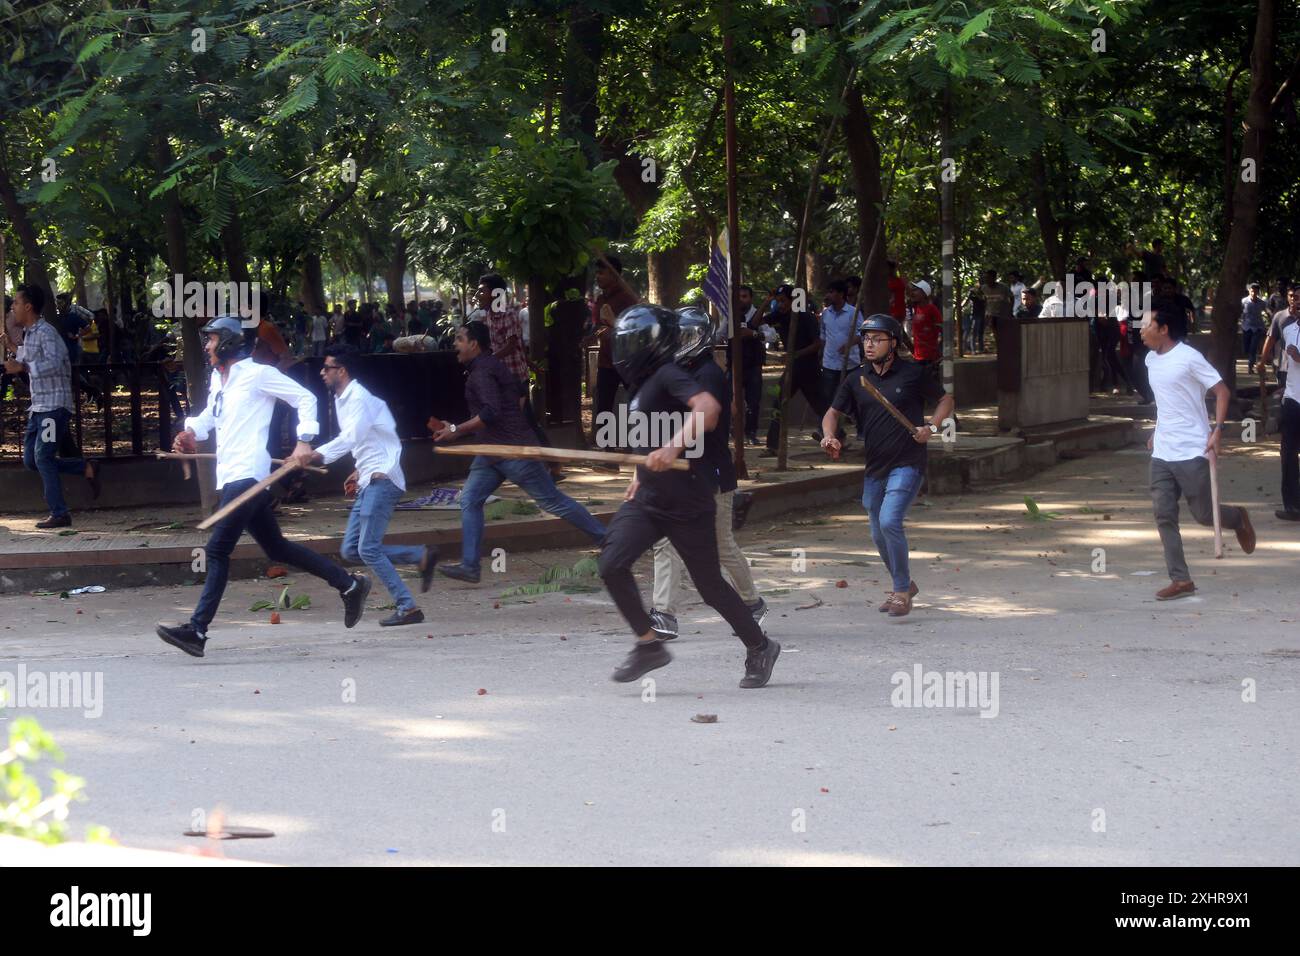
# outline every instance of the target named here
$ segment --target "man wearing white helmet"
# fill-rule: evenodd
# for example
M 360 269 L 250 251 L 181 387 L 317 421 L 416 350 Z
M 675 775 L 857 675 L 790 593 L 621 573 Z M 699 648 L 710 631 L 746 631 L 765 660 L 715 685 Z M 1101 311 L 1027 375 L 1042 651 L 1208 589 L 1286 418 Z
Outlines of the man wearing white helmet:
M 196 453 L 197 443 L 216 431 L 216 479 L 222 507 L 270 474 L 271 459 L 266 440 L 277 400 L 293 404 L 298 412 L 298 440 L 294 455 L 312 455 L 311 444 L 318 432 L 317 403 L 312 393 L 272 366 L 257 363 L 246 357 L 244 331 L 238 316 L 220 316 L 203 327 L 207 354 L 212 367 L 208 406 L 185 421 L 185 429 L 177 435 L 172 448 L 182 454 Z M 203 592 L 190 621 L 177 625 L 157 625 L 156 632 L 163 641 L 195 657 L 203 657 L 208 628 L 218 609 L 228 579 L 230 554 L 246 529 L 272 561 L 292 565 L 325 580 L 338 591 L 344 604 L 344 627 L 352 628 L 361 617 L 371 582 L 364 574 L 349 574 L 341 566 L 299 544 L 285 540 L 271 509 L 272 500 L 268 489 L 220 521 L 213 528 L 204 550 L 206 573 Z

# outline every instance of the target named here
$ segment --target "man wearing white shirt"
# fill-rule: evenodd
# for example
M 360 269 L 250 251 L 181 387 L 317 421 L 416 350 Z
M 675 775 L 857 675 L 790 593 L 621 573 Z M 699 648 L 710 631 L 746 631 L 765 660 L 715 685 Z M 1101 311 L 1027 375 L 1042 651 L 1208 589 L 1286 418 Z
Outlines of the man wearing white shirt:
M 294 405 L 298 412 L 298 440 L 294 455 L 312 451 L 309 443 L 319 431 L 315 396 L 274 367 L 256 363 L 245 357 L 243 328 L 237 316 L 220 316 L 201 329 L 207 337 L 206 350 L 213 369 L 207 407 L 185 421 L 185 428 L 175 439 L 173 449 L 189 455 L 215 430 L 217 449 L 216 481 L 222 507 L 270 474 L 271 460 L 266 445 L 272 412 L 278 400 Z M 202 594 L 190 621 L 176 626 L 157 625 L 156 633 L 164 641 L 196 657 L 203 657 L 208 627 L 215 616 L 228 579 L 230 555 L 243 532 L 247 529 L 272 561 L 293 565 L 326 581 L 339 592 L 345 606 L 345 627 L 352 628 L 361 617 L 371 581 L 363 574 L 350 574 L 337 564 L 303 546 L 285 539 L 271 510 L 271 495 L 265 491 L 216 524 L 204 549 L 207 573 Z
M 1286 377 L 1280 415 L 1282 483 L 1283 509 L 1274 513 L 1281 520 L 1300 521 L 1300 374 L 1293 374 Z M 1290 290 L 1290 311 L 1293 319 L 1283 327 L 1280 336 L 1284 354 L 1293 366 L 1300 361 L 1300 322 L 1295 321 L 1294 314 L 1300 312 L 1300 285 L 1293 285 Z
M 393 614 L 380 622 L 381 627 L 423 623 L 425 617 L 395 569 L 396 564 L 417 565 L 421 573 L 421 592 L 430 589 L 438 554 L 435 546 L 385 546 L 383 540 L 394 509 L 407 487 L 400 463 L 401 447 L 394 418 L 386 404 L 353 378 L 360 354 L 347 345 L 334 345 L 326 353 L 321 375 L 327 389 L 334 395 L 340 435 L 317 449 L 294 454 L 304 466 L 320 461 L 328 464 L 351 452 L 356 465 L 357 495 L 344 535 L 341 552 L 344 561 L 363 561 L 387 588 L 397 607 Z
M 1185 342 L 1187 322 L 1185 311 L 1169 304 L 1147 314 L 1142 331 L 1143 341 L 1150 350 L 1145 358 L 1151 387 L 1155 396 L 1157 421 L 1148 446 L 1152 451 L 1150 485 L 1157 524 L 1171 583 L 1156 593 L 1157 600 L 1165 601 L 1188 596 L 1196 592 L 1186 564 L 1178 521 L 1180 496 L 1185 496 L 1193 516 L 1203 526 L 1213 525 L 1209 454 L 1218 455 L 1221 430 L 1230 399 L 1230 391 L 1204 356 Z M 1256 536 L 1245 508 L 1221 504 L 1219 510 L 1222 527 L 1236 532 L 1238 543 L 1246 555 L 1255 551 Z M 1206 390 L 1212 390 L 1216 398 L 1215 426 L 1208 425 L 1205 404 Z

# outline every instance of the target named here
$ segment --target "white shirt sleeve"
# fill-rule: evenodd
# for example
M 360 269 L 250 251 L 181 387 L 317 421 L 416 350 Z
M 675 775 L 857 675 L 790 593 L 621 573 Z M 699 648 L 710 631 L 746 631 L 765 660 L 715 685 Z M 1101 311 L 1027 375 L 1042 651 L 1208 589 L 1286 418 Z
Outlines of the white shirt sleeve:
M 193 430 L 198 441 L 203 441 L 208 438 L 216 423 L 211 410 L 212 397 L 219 389 L 218 374 L 214 371 L 209 383 L 208 394 L 208 404 L 195 415 L 185 418 L 184 427 Z
M 299 437 L 319 435 L 320 429 L 317 413 L 317 402 L 311 392 L 271 366 L 258 365 L 259 372 L 258 387 L 264 393 L 296 407 L 299 419 L 297 433 Z
M 1189 363 L 1192 371 L 1199 383 L 1207 390 L 1212 388 L 1221 381 L 1221 376 L 1209 361 L 1199 352 L 1193 349 L 1193 357 Z

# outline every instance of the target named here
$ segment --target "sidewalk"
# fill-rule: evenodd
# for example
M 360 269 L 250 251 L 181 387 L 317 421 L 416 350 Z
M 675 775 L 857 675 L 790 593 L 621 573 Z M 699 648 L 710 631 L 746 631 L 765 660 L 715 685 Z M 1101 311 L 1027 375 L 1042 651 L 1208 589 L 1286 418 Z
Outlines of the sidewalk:
M 74 528 L 56 532 L 35 530 L 40 514 L 6 516 L 0 526 L 0 593 L 18 593 L 41 589 L 64 590 L 94 584 L 112 588 L 196 582 L 202 576 L 193 564 L 208 536 L 194 527 L 202 516 L 189 504 L 76 512 Z M 996 408 L 983 408 L 961 413 L 962 430 L 953 444 L 932 443 L 928 491 L 932 494 L 958 494 L 973 484 L 1026 475 L 1054 464 L 1063 454 L 1124 446 L 1132 437 L 1128 419 L 1098 418 L 1041 436 L 995 435 Z M 746 449 L 749 477 L 740 487 L 755 496 L 749 519 L 768 518 L 857 498 L 861 491 L 862 444 L 855 440 L 840 462 L 830 462 L 809 434 L 790 434 L 789 470 L 777 473 L 775 458 L 759 458 L 759 448 Z M 506 504 L 489 505 L 484 556 L 499 547 L 514 552 L 587 544 L 585 536 L 570 525 L 539 510 L 523 492 L 507 482 L 496 492 Z M 285 536 L 323 554 L 337 557 L 351 502 L 339 497 L 316 497 L 304 505 L 280 505 L 279 518 Z M 459 558 L 460 510 L 395 511 L 386 540 L 398 544 L 438 544 L 446 561 Z M 632 471 L 615 474 L 569 465 L 561 489 L 607 523 L 621 503 Z M 231 577 L 254 577 L 264 573 L 268 563 L 258 546 L 245 536 L 232 555 Z M 407 501 L 427 495 L 431 486 L 422 484 L 408 488 Z

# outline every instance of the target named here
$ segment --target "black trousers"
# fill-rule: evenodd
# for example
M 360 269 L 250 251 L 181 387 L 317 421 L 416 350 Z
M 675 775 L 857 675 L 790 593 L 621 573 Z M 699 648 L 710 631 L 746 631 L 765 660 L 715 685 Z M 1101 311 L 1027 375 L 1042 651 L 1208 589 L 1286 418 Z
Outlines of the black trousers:
M 764 647 L 766 637 L 739 595 L 723 578 L 717 545 L 713 501 L 710 497 L 707 511 L 676 513 L 647 506 L 635 500 L 623 504 L 608 527 L 599 560 L 600 573 L 613 600 L 637 637 L 651 631 L 651 622 L 632 572 L 635 562 L 661 538 L 667 537 L 680 556 L 702 599 L 721 614 L 749 649 Z
M 760 364 L 742 369 L 742 385 L 745 402 L 745 434 L 749 439 L 757 435 L 762 396 L 763 376 L 763 369 Z
M 798 394 L 802 394 L 817 418 L 816 428 L 820 431 L 821 423 L 830 404 L 824 396 L 820 375 L 816 373 L 809 373 L 801 377 L 797 377 L 792 381 L 791 398 Z M 779 443 L 779 435 L 782 411 L 779 396 L 773 407 L 773 413 L 767 434 L 766 447 L 772 451 L 777 451 Z M 843 437 L 843 428 L 839 433 Z
M 300 544 L 285 539 L 271 510 L 271 494 L 264 490 L 250 501 L 220 521 L 213 527 L 205 548 L 206 574 L 203 591 L 191 619 L 192 626 L 199 632 L 205 632 L 215 616 L 228 581 L 230 556 L 242 533 L 247 530 L 271 561 L 295 566 L 325 581 L 341 592 L 352 586 L 352 578 L 341 566 Z M 255 484 L 255 479 L 249 478 L 228 483 L 221 490 L 220 505 L 224 506 Z
M 617 392 L 622 382 L 617 370 L 613 368 L 597 368 L 596 392 L 593 411 L 593 417 L 603 412 L 614 410 Z
M 1283 399 L 1280 414 L 1282 488 L 1283 508 L 1288 511 L 1300 511 L 1300 404 L 1291 399 Z
M 1130 384 L 1137 390 L 1146 402 L 1154 401 L 1154 394 L 1150 387 L 1145 359 L 1149 350 L 1139 338 L 1131 338 L 1131 373 L 1129 379 Z

